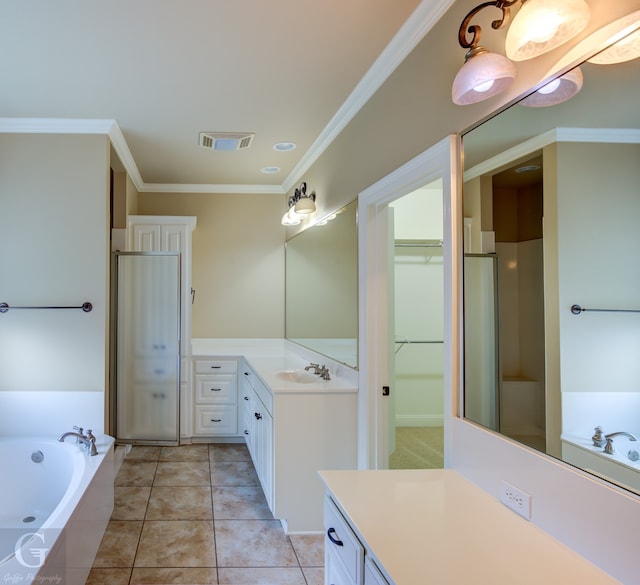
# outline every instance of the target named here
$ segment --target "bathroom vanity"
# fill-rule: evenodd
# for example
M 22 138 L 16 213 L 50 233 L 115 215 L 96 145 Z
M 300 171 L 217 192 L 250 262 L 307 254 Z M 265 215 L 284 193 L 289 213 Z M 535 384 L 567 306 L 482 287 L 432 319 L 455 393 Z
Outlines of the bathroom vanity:
M 327 489 L 325 501 L 325 584 L 349 585 L 422 585 L 426 583 L 492 585 L 528 585 L 568 583 L 613 584 L 618 582 L 582 557 L 503 505 L 454 470 L 355 471 L 322 471 L 320 475 Z
M 185 442 L 245 441 L 248 447 L 269 507 L 275 518 L 281 521 L 287 533 L 321 532 L 323 525 L 323 500 L 324 488 L 316 472 L 322 469 L 354 469 L 356 465 L 357 371 L 327 362 L 331 379 L 325 380 L 306 368 L 312 355 L 285 340 L 197 339 L 192 341 L 193 369 L 193 401 L 182 406 L 192 411 L 193 433 Z

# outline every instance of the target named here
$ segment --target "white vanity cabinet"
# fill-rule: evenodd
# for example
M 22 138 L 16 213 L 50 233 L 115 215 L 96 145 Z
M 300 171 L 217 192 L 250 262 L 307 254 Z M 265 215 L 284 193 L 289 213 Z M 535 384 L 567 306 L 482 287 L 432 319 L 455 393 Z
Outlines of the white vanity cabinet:
M 208 357 L 203 357 L 194 358 L 193 363 L 194 394 L 193 399 L 193 435 L 198 437 L 207 436 L 213 437 L 238 434 L 238 391 L 237 374 L 238 364 L 237 360 Z
M 356 535 L 355 530 L 343 516 L 329 495 L 325 497 L 324 519 L 325 539 L 324 547 L 325 553 L 325 585 L 390 585 L 382 574 L 372 559 L 371 552 L 367 550 Z
M 240 394 L 242 429 L 269 506 L 275 518 L 280 519 L 287 533 L 320 532 L 323 526 L 323 507 L 324 489 L 318 475 L 318 469 L 353 469 L 356 465 L 356 392 L 332 392 L 317 390 L 270 388 L 256 373 L 252 366 L 246 363 L 241 376 L 243 388 Z
M 271 393 L 248 366 L 244 367 L 242 384 L 243 383 L 241 415 L 244 426 L 243 430 L 249 450 L 269 508 L 274 511 L 274 488 L 273 481 L 274 477 L 273 468 L 274 457 L 273 450 L 273 402 Z

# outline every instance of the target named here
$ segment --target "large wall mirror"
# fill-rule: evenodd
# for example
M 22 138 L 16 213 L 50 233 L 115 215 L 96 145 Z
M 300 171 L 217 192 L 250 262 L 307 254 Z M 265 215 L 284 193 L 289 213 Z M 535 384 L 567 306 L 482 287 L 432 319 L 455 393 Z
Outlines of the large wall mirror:
M 330 216 L 292 237 L 286 242 L 285 279 L 285 337 L 290 340 L 353 368 L 357 368 L 358 296 L 357 211 L 357 202 L 354 201 Z
M 522 443 L 609 480 L 636 493 L 640 493 L 640 111 L 640 58 L 612 65 L 581 64 L 584 83 L 581 91 L 569 101 L 550 107 L 528 107 L 518 103 L 463 136 L 465 170 L 463 196 L 464 233 L 465 417 Z

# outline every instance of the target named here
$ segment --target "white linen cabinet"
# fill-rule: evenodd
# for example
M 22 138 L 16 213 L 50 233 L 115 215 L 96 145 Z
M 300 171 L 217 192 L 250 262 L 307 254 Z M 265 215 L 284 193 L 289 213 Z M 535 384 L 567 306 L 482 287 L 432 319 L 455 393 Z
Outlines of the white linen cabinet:
M 192 234 L 196 227 L 197 218 L 193 216 L 161 216 L 129 215 L 127 226 L 127 251 L 158 252 L 179 252 L 181 260 L 181 274 L 180 278 L 181 290 L 181 339 L 180 360 L 181 364 L 180 405 L 191 404 L 191 369 L 190 365 L 191 349 L 191 306 L 194 299 L 194 291 L 192 287 Z M 193 433 L 193 418 L 189 409 L 181 408 L 180 437 L 190 437 Z

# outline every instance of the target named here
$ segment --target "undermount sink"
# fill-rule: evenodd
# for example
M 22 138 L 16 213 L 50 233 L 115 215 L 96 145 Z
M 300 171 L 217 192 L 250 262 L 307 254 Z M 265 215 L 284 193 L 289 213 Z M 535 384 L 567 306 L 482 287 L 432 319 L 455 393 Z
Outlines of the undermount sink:
M 291 370 L 287 370 L 279 371 L 276 375 L 280 379 L 292 382 L 300 383 L 304 383 L 306 384 L 320 381 L 318 377 L 308 371 L 295 369 L 296 370 Z

